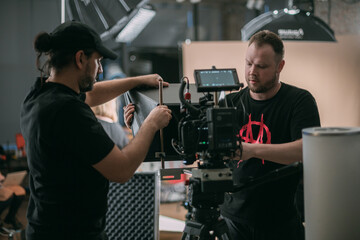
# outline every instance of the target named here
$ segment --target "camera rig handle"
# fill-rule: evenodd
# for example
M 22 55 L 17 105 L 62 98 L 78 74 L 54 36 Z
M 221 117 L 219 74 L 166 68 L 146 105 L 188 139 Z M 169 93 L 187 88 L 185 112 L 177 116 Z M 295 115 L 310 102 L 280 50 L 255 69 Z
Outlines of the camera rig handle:
M 184 95 L 184 91 L 186 83 L 186 81 L 182 81 L 180 86 L 179 93 L 179 98 L 182 104 L 187 108 L 191 115 L 196 115 L 196 116 L 200 114 L 201 113 L 200 109 L 199 109 L 192 105 L 188 102 L 185 100 Z

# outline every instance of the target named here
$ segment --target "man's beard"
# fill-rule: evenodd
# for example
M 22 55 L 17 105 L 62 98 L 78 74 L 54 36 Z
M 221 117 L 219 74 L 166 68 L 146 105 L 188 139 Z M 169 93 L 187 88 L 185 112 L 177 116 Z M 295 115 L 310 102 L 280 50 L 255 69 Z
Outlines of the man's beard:
M 276 74 L 275 74 L 271 80 L 270 82 L 266 82 L 266 83 L 257 87 L 254 87 L 249 84 L 249 80 L 247 77 L 246 81 L 250 90 L 255 93 L 265 93 L 267 92 L 275 86 L 278 80 Z
M 80 92 L 85 92 L 90 91 L 94 88 L 93 87 L 95 80 L 91 75 L 90 73 L 90 69 L 88 67 L 86 71 L 86 76 L 82 79 L 81 80 L 79 84 L 79 88 Z
M 84 92 L 91 91 L 93 89 L 94 81 L 93 83 L 93 78 L 88 76 L 89 77 L 85 77 L 81 82 L 79 86 L 80 92 Z

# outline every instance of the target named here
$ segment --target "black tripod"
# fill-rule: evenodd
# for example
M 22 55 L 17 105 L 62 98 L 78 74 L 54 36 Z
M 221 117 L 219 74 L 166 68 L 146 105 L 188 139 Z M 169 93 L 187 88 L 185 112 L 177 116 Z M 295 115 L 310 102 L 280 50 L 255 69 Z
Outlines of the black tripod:
M 303 167 L 301 162 L 297 162 L 275 170 L 263 176 L 254 179 L 252 178 L 245 179 L 241 185 L 233 186 L 231 171 L 227 168 L 215 169 L 193 169 L 189 184 L 188 201 L 188 205 L 186 206 L 189 211 L 184 231 L 182 236 L 182 240 L 212 240 L 216 237 L 221 240 L 225 240 L 230 239 L 227 226 L 224 220 L 220 218 L 219 205 L 223 203 L 225 192 L 236 192 L 246 188 L 254 187 L 272 181 L 294 174 L 302 174 Z
M 189 210 L 186 217 L 187 219 L 184 231 L 183 230 L 182 240 L 214 240 L 216 236 L 220 240 L 229 240 L 230 238 L 227 226 L 224 219 L 221 219 L 220 214 L 219 205 L 223 203 L 225 192 L 230 191 L 232 188 L 233 183 L 230 169 L 226 168 L 221 169 L 193 169 L 189 184 L 188 197 L 188 203 L 184 206 Z

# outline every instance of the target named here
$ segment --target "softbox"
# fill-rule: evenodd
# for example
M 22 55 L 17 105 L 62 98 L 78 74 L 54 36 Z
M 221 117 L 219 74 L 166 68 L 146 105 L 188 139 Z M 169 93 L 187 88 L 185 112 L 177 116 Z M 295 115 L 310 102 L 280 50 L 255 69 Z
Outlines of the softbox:
M 323 21 L 309 12 L 297 9 L 290 10 L 285 8 L 281 10 L 276 10 L 272 12 L 267 12 L 260 15 L 252 20 L 243 27 L 241 31 L 243 41 L 246 41 L 250 39 L 252 35 L 261 30 L 269 30 L 279 35 L 281 39 L 286 40 L 320 41 L 336 41 L 333 30 Z

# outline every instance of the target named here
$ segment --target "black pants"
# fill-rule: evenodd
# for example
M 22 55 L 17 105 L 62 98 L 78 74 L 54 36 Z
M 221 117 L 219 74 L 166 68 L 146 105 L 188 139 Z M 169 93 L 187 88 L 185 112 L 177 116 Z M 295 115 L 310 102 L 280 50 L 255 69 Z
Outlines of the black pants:
M 229 229 L 229 234 L 232 240 L 304 240 L 305 238 L 304 228 L 299 218 L 295 217 L 289 221 L 283 224 L 279 225 L 268 226 L 265 228 L 256 228 L 250 225 L 242 223 L 235 222 L 225 217 L 223 217 L 226 222 Z

